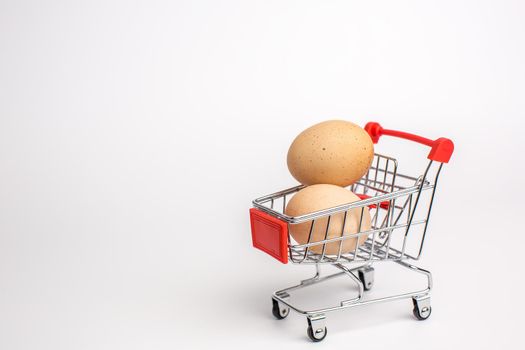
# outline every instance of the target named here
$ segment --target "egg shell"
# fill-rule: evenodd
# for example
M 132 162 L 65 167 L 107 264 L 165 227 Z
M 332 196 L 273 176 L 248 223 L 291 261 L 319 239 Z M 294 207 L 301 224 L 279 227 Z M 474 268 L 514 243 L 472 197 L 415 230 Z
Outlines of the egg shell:
M 315 125 L 301 132 L 292 143 L 288 151 L 287 162 L 289 170 L 293 177 L 304 185 L 321 184 L 332 184 L 346 187 L 359 180 L 368 170 L 372 162 L 374 154 L 373 143 L 368 133 L 356 124 L 341 120 L 330 120 Z
M 345 204 L 354 202 L 360 200 L 358 196 L 346 189 L 335 185 L 325 184 L 316 184 L 302 189 L 293 196 L 285 208 L 285 214 L 294 217 Z M 371 226 L 371 219 L 368 207 L 349 209 L 345 221 L 344 212 L 331 215 L 328 231 L 328 235 L 326 239 L 340 237 L 343 230 L 343 221 L 345 226 L 344 235 L 348 235 L 370 230 Z M 308 243 L 312 221 L 290 225 L 290 234 L 297 243 L 304 244 Z M 324 241 L 328 222 L 328 216 L 315 220 L 310 243 Z M 354 251 L 356 247 L 357 237 L 342 240 L 342 254 Z M 326 244 L 325 254 L 330 255 L 337 255 L 339 251 L 340 242 L 334 242 Z M 308 250 L 321 255 L 323 248 L 323 244 L 312 246 Z M 367 239 L 367 235 L 364 235 L 359 238 L 358 247 Z

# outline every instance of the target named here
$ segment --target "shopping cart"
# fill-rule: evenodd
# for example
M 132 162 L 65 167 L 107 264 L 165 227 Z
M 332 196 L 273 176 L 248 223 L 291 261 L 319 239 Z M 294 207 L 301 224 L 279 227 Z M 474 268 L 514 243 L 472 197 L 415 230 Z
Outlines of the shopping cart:
M 453 142 L 446 138 L 430 139 L 403 132 L 383 129 L 379 123 L 371 122 L 364 126 L 375 144 L 383 134 L 414 141 L 432 148 L 428 156 L 429 162 L 421 176 L 411 176 L 398 173 L 398 163 L 395 158 L 375 153 L 371 167 L 365 176 L 348 188 L 362 200 L 295 217 L 285 215 L 286 202 L 304 186 L 298 186 L 280 191 L 254 200 L 250 215 L 253 246 L 265 252 L 283 263 L 314 264 L 317 271 L 313 277 L 302 281 L 298 284 L 275 292 L 272 296 L 273 315 L 278 319 L 285 319 L 291 309 L 306 316 L 308 324 L 307 333 L 311 341 L 322 341 L 328 333 L 325 325 L 326 313 L 360 305 L 409 298 L 413 300 L 413 315 L 420 320 L 426 320 L 431 314 L 430 295 L 432 287 L 432 277 L 429 271 L 412 265 L 409 261 L 420 259 L 439 175 L 444 163 L 448 163 L 454 148 Z M 334 306 L 305 311 L 290 301 L 290 292 L 341 276 L 348 276 L 357 286 L 357 295 Z M 370 290 L 374 282 L 374 263 L 379 261 L 391 261 L 409 270 L 426 276 L 427 283 L 424 289 L 372 299 L 366 297 L 365 291 Z M 370 230 L 344 234 L 344 222 L 340 237 L 328 237 L 330 219 L 335 215 L 344 215 L 344 221 L 348 212 L 357 208 L 361 213 L 361 222 L 365 206 L 369 208 L 371 219 Z M 311 225 L 308 243 L 298 245 L 290 234 L 290 226 L 307 222 Z M 345 240 L 355 241 L 355 248 L 345 254 L 340 247 L 337 254 L 326 254 L 326 244 L 337 242 L 341 248 Z M 326 233 L 323 240 L 313 241 L 311 232 L 316 224 L 326 225 Z M 338 269 L 337 273 L 321 276 L 320 264 L 329 264 Z M 363 240 L 357 237 L 367 237 L 363 244 Z M 319 247 L 313 252 L 312 247 Z

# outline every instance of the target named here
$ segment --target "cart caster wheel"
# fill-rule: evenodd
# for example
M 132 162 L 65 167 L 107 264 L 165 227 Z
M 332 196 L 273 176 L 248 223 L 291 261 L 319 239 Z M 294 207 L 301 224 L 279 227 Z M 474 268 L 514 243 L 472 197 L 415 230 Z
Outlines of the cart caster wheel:
M 374 281 L 374 268 L 370 267 L 364 267 L 366 268 L 359 269 L 358 272 L 358 276 L 361 282 L 363 283 L 364 289 L 366 291 L 370 290 L 372 288 Z
M 280 306 L 278 302 L 276 300 L 272 299 L 272 313 L 275 318 L 281 320 L 279 319 L 283 319 L 287 317 L 289 313 L 289 309 L 288 307 Z
M 313 326 L 308 326 L 307 333 L 309 338 L 314 342 L 319 342 L 323 340 L 326 337 L 327 333 L 327 329 L 326 327 L 317 329 L 314 331 L 312 327 Z
M 320 342 L 326 337 L 327 333 L 327 329 L 325 325 L 325 314 L 318 314 L 316 315 L 311 315 L 307 317 L 308 324 L 307 333 L 308 337 L 314 342 Z
M 418 298 L 413 298 L 413 314 L 416 319 L 421 320 L 425 320 L 429 318 L 431 314 L 430 298 L 426 298 L 421 300 L 416 299 Z

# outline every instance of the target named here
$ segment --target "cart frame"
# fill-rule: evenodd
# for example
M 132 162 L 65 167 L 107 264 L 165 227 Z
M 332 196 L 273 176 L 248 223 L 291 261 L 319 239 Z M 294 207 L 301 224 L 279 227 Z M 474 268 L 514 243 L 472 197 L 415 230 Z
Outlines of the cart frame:
M 408 261 L 417 261 L 421 257 L 429 220 L 438 180 L 443 164 L 448 162 L 455 147 L 450 139 L 444 138 L 432 140 L 404 132 L 384 129 L 378 123 L 371 122 L 364 127 L 376 144 L 382 134 L 406 139 L 431 147 L 428 164 L 421 176 L 415 177 L 398 173 L 398 163 L 395 158 L 375 153 L 371 168 L 364 177 L 349 188 L 353 193 L 359 193 L 361 200 L 299 216 L 291 217 L 285 214 L 287 199 L 305 186 L 297 186 L 255 199 L 250 213 L 253 245 L 267 253 L 283 263 L 315 264 L 315 275 L 293 286 L 274 292 L 272 296 L 272 312 L 277 319 L 284 319 L 291 310 L 306 316 L 308 324 L 307 333 L 311 341 L 321 341 L 327 336 L 326 313 L 362 305 L 411 298 L 413 302 L 413 315 L 420 320 L 426 320 L 431 314 L 430 295 L 432 287 L 432 275 L 429 271 L 414 265 Z M 373 299 L 365 298 L 366 293 L 374 283 L 374 264 L 380 261 L 390 261 L 417 274 L 423 274 L 428 281 L 423 289 Z M 304 310 L 290 302 L 290 292 L 343 276 L 348 277 L 357 287 L 357 296 L 342 301 L 337 305 L 311 310 Z M 370 229 L 361 232 L 360 225 L 357 233 L 345 233 L 345 222 L 350 211 L 360 209 L 362 223 L 364 208 L 368 208 L 372 216 Z M 290 233 L 291 225 L 310 223 L 310 233 L 307 244 L 296 244 Z M 330 219 L 344 215 L 342 232 L 339 237 L 328 237 Z M 326 225 L 324 240 L 311 241 L 315 223 Z M 320 264 L 329 264 L 341 271 L 321 277 Z M 343 240 L 355 239 L 355 248 L 349 252 L 342 252 Z M 326 254 L 326 245 L 339 242 L 338 254 Z M 311 247 L 322 247 L 321 254 L 312 252 Z M 363 244 L 358 243 L 363 236 L 367 236 Z M 419 226 L 418 234 L 413 232 Z

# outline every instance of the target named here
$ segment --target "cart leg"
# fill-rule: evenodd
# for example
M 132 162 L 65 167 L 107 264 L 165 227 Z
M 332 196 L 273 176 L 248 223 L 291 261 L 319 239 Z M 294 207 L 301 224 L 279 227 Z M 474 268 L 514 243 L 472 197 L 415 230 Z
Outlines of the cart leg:
M 276 319 L 283 319 L 287 317 L 289 313 L 290 309 L 289 307 L 276 300 L 276 299 L 272 298 L 272 313 Z M 286 300 L 290 298 L 289 294 L 285 292 L 281 292 L 277 295 L 281 298 Z
M 359 278 L 363 284 L 365 292 L 371 289 L 374 282 L 374 268 L 370 266 L 366 266 L 366 267 L 359 269 L 358 272 Z
M 429 318 L 431 313 L 431 310 L 430 295 L 426 294 L 428 295 L 417 296 L 412 298 L 414 308 L 413 309 L 413 313 L 415 317 L 419 320 L 425 320 Z
M 322 341 L 326 337 L 327 333 L 327 329 L 325 323 L 326 316 L 323 314 L 318 314 L 316 315 L 311 315 L 307 316 L 308 326 L 307 332 L 308 336 L 312 341 L 317 342 Z
M 311 284 L 319 280 L 320 276 L 320 268 L 319 264 L 315 264 L 316 272 L 316 274 L 312 277 L 301 281 L 301 285 L 306 285 Z
M 364 286 L 363 282 L 359 279 L 359 277 L 354 274 L 353 270 L 348 269 L 347 267 L 341 264 L 337 263 L 332 265 L 341 270 L 357 284 L 358 288 L 358 296 L 352 299 L 350 299 L 342 301 L 340 305 L 343 306 L 350 304 L 358 303 L 362 298 L 364 293 Z
M 432 275 L 430 271 L 424 269 L 407 263 L 402 261 L 396 261 L 398 264 L 408 269 L 425 275 L 427 278 L 428 285 L 426 290 L 424 291 L 427 294 L 431 291 L 433 286 Z M 423 295 L 425 294 L 420 294 Z

